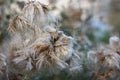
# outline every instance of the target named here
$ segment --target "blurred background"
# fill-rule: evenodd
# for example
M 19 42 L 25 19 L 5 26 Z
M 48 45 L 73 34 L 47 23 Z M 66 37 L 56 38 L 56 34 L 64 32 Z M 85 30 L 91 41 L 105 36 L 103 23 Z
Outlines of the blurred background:
M 115 35 L 120 37 L 120 0 L 37 0 L 35 1 L 39 1 L 44 4 L 48 6 L 54 16 L 58 18 L 60 29 L 60 30 L 64 31 L 65 34 L 71 36 L 75 39 L 74 46 L 74 48 L 79 55 L 79 52 L 86 52 L 90 50 L 91 49 L 93 49 L 101 44 L 105 45 L 106 44 L 108 43 L 109 39 L 109 37 Z M 3 50 L 4 45 L 3 44 L 6 40 L 10 38 L 8 33 L 7 30 L 7 29 L 9 25 L 9 21 L 14 15 L 21 14 L 22 12 L 22 10 L 26 2 L 30 0 L 0 0 L 0 52 L 4 51 Z M 51 80 L 69 80 L 67 79 L 71 77 L 65 73 L 61 72 L 61 74 L 53 77 L 52 76 Z M 77 80 L 78 77 L 82 79 L 80 80 L 87 80 L 83 75 L 83 78 L 82 78 L 78 76 L 74 75 L 73 80 Z M 39 80 L 39 77 L 35 79 L 35 80 Z M 50 78 L 46 79 L 49 80 L 49 79 Z M 57 78 L 60 77 L 59 79 Z M 45 80 L 44 78 L 43 80 Z
M 120 25 L 119 21 L 120 17 L 120 1 L 118 0 L 37 0 L 44 4 L 49 6 L 50 9 L 53 14 L 58 18 L 59 18 L 61 24 L 60 28 L 67 34 L 68 34 L 72 36 L 78 35 L 80 36 L 81 31 L 77 31 L 75 30 L 80 30 L 84 33 L 82 34 L 87 34 L 89 39 L 96 37 L 97 38 L 97 37 L 103 40 L 105 42 L 109 35 L 115 35 L 115 34 L 119 36 L 120 29 Z M 6 29 L 8 26 L 8 25 L 10 18 L 12 18 L 13 15 L 20 14 L 23 7 L 24 7 L 25 3 L 26 2 L 30 0 L 0 0 L 0 37 L 0 42 L 7 34 Z M 91 31 L 94 29 L 96 31 Z M 100 40 L 99 39 L 95 39 L 98 40 Z

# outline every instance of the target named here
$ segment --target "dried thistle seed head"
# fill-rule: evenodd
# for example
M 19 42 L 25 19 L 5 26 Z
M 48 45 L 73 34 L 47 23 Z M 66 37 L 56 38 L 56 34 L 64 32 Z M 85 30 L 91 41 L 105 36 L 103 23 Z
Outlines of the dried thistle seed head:
M 105 57 L 105 65 L 110 67 L 120 69 L 120 55 L 119 55 L 113 51 L 108 49 L 107 49 L 103 51 L 103 53 Z
M 112 68 L 112 69 L 120 69 L 120 55 L 116 53 L 115 51 L 111 50 L 110 48 L 105 48 L 105 49 L 102 49 L 102 51 L 99 52 L 99 51 L 96 51 L 97 54 L 94 55 L 94 57 L 92 57 L 92 61 L 89 62 L 93 63 L 95 61 L 96 62 L 95 65 L 97 65 L 96 67 L 98 67 L 98 66 L 100 67 L 99 65 L 101 65 L 104 68 L 104 67 L 107 67 L 107 68 Z M 96 58 L 95 58 L 96 57 Z M 90 59 L 89 60 L 90 60 Z M 93 62 L 92 61 L 93 61 Z
M 0 54 L 0 74 L 4 73 L 5 72 L 7 63 L 6 62 L 6 56 L 1 53 Z
M 42 4 L 39 2 L 34 1 L 32 2 L 27 3 L 23 10 L 23 11 L 25 13 L 20 16 L 15 16 L 10 22 L 8 30 L 13 33 L 14 33 L 17 31 L 15 30 L 19 30 L 17 32 L 21 31 L 25 34 L 24 32 L 26 31 L 31 32 L 32 32 L 32 34 L 38 33 L 36 34 L 38 34 L 42 31 L 42 27 L 44 27 L 46 25 L 50 24 L 50 22 L 52 23 L 49 18 L 50 14 L 49 12 L 48 14 L 48 8 L 47 6 Z M 26 35 L 28 35 L 27 32 Z M 53 22 L 55 22 L 54 20 Z
M 66 67 L 67 63 L 66 64 L 65 60 L 70 58 L 72 53 L 72 51 L 68 50 L 71 48 L 69 47 L 68 46 L 68 42 L 70 41 L 66 42 L 68 41 L 62 41 L 62 39 L 65 40 L 66 37 L 66 40 L 70 39 L 66 36 L 65 38 L 65 36 L 61 36 L 60 40 L 60 42 L 58 38 L 58 41 L 54 41 L 52 44 L 51 40 L 52 41 L 49 33 L 43 33 L 45 34 L 41 34 L 41 36 L 32 43 L 31 43 L 30 47 L 29 45 L 27 49 L 26 47 L 22 48 L 22 47 L 17 50 L 18 51 L 13 51 L 15 52 L 19 55 L 15 57 L 17 58 L 14 58 L 13 60 L 17 65 L 20 62 L 25 61 L 23 62 L 28 62 L 24 64 L 30 63 L 29 64 L 29 66 L 31 61 L 31 64 L 31 65 L 29 69 L 31 69 L 29 70 L 34 69 L 36 68 L 41 70 L 45 64 L 47 69 L 48 66 L 52 66 L 51 67 L 56 64 L 57 67 L 58 65 L 60 69 L 61 67 L 61 69 Z M 32 64 L 34 64 L 37 66 L 35 67 L 34 68 Z M 59 45 L 55 46 L 56 42 Z M 33 52 L 31 51 L 31 54 L 29 50 L 34 50 L 33 51 Z M 28 66 L 26 65 L 27 70 L 29 68 L 27 68 Z M 32 63 L 33 61 L 35 63 Z M 27 52 L 27 56 L 26 54 Z M 29 62 L 28 60 L 29 58 Z
M 46 70 L 46 69 L 51 72 L 56 72 L 53 70 L 57 70 L 59 71 L 67 67 L 68 67 L 68 63 L 65 61 L 71 58 L 72 56 L 73 50 L 71 45 L 70 47 L 70 44 L 71 38 L 58 31 L 57 33 L 57 30 L 54 34 L 56 35 L 56 34 L 60 33 L 62 35 L 58 35 L 56 37 L 52 37 L 53 35 L 47 32 L 43 32 L 40 34 L 39 35 L 34 41 L 32 40 L 30 41 L 32 41 L 29 45 L 24 44 L 25 40 L 23 38 L 22 41 L 18 41 L 20 40 L 22 40 L 16 37 L 21 35 L 18 35 L 14 36 L 13 42 L 14 40 L 16 41 L 15 46 L 14 43 L 10 45 L 14 45 L 14 47 L 17 49 L 11 49 L 13 50 L 12 52 L 13 56 L 14 54 L 13 61 L 16 65 L 17 66 L 23 65 L 24 67 L 21 68 L 28 70 L 35 70 L 37 69 L 41 71 Z M 19 40 L 14 39 L 16 38 L 19 39 Z M 20 43 L 20 45 L 16 46 L 18 44 Z
M 34 1 L 27 3 L 23 10 L 25 18 L 26 17 L 27 18 L 31 25 L 36 25 L 40 27 L 40 25 L 45 25 L 45 24 L 47 21 L 47 16 L 46 18 L 48 11 L 48 7 L 45 5 L 44 5 L 37 1 Z
M 109 43 L 110 47 L 114 49 L 118 48 L 120 45 L 120 41 L 119 37 L 115 36 L 111 37 L 110 36 Z
M 11 24 L 13 25 L 14 23 L 14 26 L 10 26 L 9 29 L 10 30 L 13 32 L 15 32 L 14 36 L 10 36 L 12 37 L 10 45 L 11 45 L 10 54 L 12 55 L 11 60 L 12 58 L 12 61 L 19 70 L 20 68 L 23 72 L 27 70 L 27 71 L 36 70 L 41 72 L 44 71 L 52 72 L 54 73 L 59 71 L 63 69 L 68 67 L 69 65 L 66 61 L 72 59 L 72 66 L 70 66 L 71 68 L 74 64 L 74 63 L 76 60 L 71 57 L 73 57 L 72 38 L 70 37 L 65 35 L 62 31 L 56 30 L 56 28 L 52 26 L 51 25 L 47 27 L 42 25 L 42 18 L 45 18 L 45 22 L 48 16 L 46 14 L 48 13 L 44 10 L 47 10 L 47 7 L 46 7 L 39 2 L 34 1 L 32 2 L 27 3 L 23 11 L 24 11 L 24 15 L 23 13 L 21 18 L 21 16 L 17 16 L 13 19 Z M 40 27 L 43 26 L 44 28 Z M 20 67 L 21 66 L 23 67 Z
M 37 14 L 39 15 L 42 14 L 44 15 L 48 10 L 47 6 L 40 3 L 41 2 L 35 1 L 30 1 L 32 2 L 28 2 L 25 6 L 23 11 L 27 14 L 26 15 L 28 14 L 29 15 L 31 14 L 27 12 L 31 11 L 30 10 L 30 8 L 32 12 L 30 13 L 32 13 L 31 16 L 33 16 Z

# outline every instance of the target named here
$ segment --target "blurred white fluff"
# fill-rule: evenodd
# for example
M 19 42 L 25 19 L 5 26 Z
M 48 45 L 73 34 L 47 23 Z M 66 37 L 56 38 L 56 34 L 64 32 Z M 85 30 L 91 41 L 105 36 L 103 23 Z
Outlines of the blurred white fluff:
M 49 5 L 49 0 L 16 0 L 19 1 L 29 2 L 32 1 L 38 1 L 45 5 Z
M 109 43 L 109 44 L 112 49 L 116 49 L 116 48 L 120 47 L 120 41 L 119 37 L 115 36 L 111 37 L 110 36 Z
M 86 54 L 88 54 L 87 57 L 88 62 L 92 65 L 91 62 L 95 64 L 97 63 L 97 60 L 98 62 L 96 55 L 98 54 L 94 51 L 90 51 Z

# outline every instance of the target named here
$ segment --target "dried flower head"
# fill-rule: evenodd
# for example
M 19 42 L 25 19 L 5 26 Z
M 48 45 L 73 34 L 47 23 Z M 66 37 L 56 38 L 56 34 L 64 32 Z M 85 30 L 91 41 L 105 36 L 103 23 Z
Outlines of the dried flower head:
M 96 52 L 94 55 L 93 53 L 88 55 L 90 55 L 88 58 L 88 60 L 92 63 L 94 63 L 94 65 L 98 65 L 96 66 L 101 65 L 103 66 L 101 67 L 106 67 L 116 69 L 120 69 L 120 55 L 119 55 L 113 51 L 109 49 L 106 49 L 102 50 L 102 52 Z
M 114 68 L 120 69 L 120 56 L 117 51 L 119 48 L 120 50 L 120 44 L 119 46 L 120 41 L 118 37 L 114 36 L 115 37 L 111 37 L 109 40 L 109 46 L 107 47 L 103 47 L 100 49 L 99 47 L 98 51 L 92 52 L 91 51 L 89 55 L 88 53 L 88 58 L 91 62 L 92 59 L 93 63 L 95 60 L 96 63 L 101 62 L 105 64 L 104 66 L 108 66 Z M 96 58 L 95 57 L 97 57 L 97 61 Z
M 22 71 L 28 70 L 26 71 L 37 70 L 43 72 L 41 71 L 46 71 L 54 73 L 59 72 L 59 71 L 68 67 L 69 67 L 69 63 L 66 61 L 72 59 L 72 56 L 74 56 L 72 46 L 72 38 L 66 35 L 61 31 L 50 25 L 46 27 L 49 23 L 50 22 L 45 20 L 45 23 L 42 22 L 43 19 L 41 18 L 44 18 L 49 20 L 51 19 L 48 19 L 48 15 L 46 15 L 48 10 L 46 6 L 41 4 L 40 2 L 33 1 L 28 3 L 27 3 L 23 10 L 24 14 L 23 14 L 20 16 L 15 16 L 13 19 L 10 24 L 9 29 L 11 32 L 15 32 L 12 37 L 11 40 L 10 47 L 11 45 L 10 52 L 12 61 L 18 68 L 24 70 Z M 75 63 L 75 58 L 74 61 Z M 43 24 L 45 25 L 42 25 Z
M 45 5 L 44 5 L 37 1 L 32 1 L 28 3 L 27 3 L 23 10 L 24 14 L 24 17 L 26 17 L 32 26 L 36 26 L 40 27 L 44 26 L 47 20 L 47 17 L 46 17 L 48 13 L 48 7 Z
M 68 65 L 65 61 L 69 59 L 72 55 L 72 51 L 69 48 L 71 47 L 67 44 L 70 42 L 70 38 L 66 36 L 62 33 L 59 33 L 59 36 L 55 31 L 55 34 L 53 34 L 52 35 L 48 33 L 44 33 L 34 41 L 29 45 L 28 46 L 26 45 L 19 47 L 18 47 L 19 48 L 15 50 L 17 51 L 14 51 L 14 54 L 16 54 L 14 59 L 12 60 L 17 64 L 21 62 L 21 63 L 23 62 L 27 70 L 37 69 L 41 69 L 39 70 L 46 68 L 52 68 L 54 64 L 54 68 L 55 66 L 55 65 L 62 69 L 67 67 Z M 55 35 L 57 36 L 55 37 L 54 35 Z M 17 48 L 17 45 L 16 47 Z
M 112 78 L 114 73 L 115 78 L 114 76 L 113 80 L 114 79 L 116 79 L 119 72 L 118 70 L 120 70 L 120 53 L 119 55 L 117 50 L 120 50 L 119 42 L 120 44 L 120 42 L 118 37 L 111 37 L 109 41 L 110 41 L 110 42 L 109 46 L 105 47 L 105 46 L 100 49 L 99 47 L 98 50 L 99 51 L 90 51 L 87 58 L 89 63 L 91 64 L 87 64 L 91 66 L 92 63 L 92 68 L 91 67 L 87 67 L 91 70 L 92 69 L 94 70 L 92 71 L 97 73 L 97 75 L 96 79 L 94 74 L 93 74 L 94 76 L 95 77 L 91 79 L 94 79 L 95 78 L 95 80 L 99 79 L 101 75 L 102 78 L 103 76 L 105 80 L 113 79 Z

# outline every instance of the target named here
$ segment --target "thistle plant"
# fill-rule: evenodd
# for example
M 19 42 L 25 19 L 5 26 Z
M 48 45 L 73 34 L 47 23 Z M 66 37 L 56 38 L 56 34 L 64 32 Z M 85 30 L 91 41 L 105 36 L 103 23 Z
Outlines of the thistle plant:
M 71 71 L 76 65 L 74 63 L 76 59 L 73 58 L 78 58 L 78 57 L 74 52 L 73 48 L 72 47 L 72 42 L 73 38 L 64 34 L 62 31 L 59 31 L 59 28 L 57 24 L 57 19 L 52 16 L 47 6 L 40 3 L 41 2 L 35 1 L 31 1 L 27 3 L 23 9 L 23 13 L 21 15 L 17 15 L 13 17 L 13 18 L 10 22 L 8 30 L 9 31 L 11 36 L 10 49 L 10 59 L 11 63 L 15 66 L 14 68 L 19 71 L 25 73 L 25 72 L 34 71 L 43 73 L 47 71 L 47 73 L 51 73 L 55 74 L 64 69 L 69 69 L 69 67 Z M 77 66 L 79 66 L 78 64 Z M 77 69 L 76 67 L 75 69 Z
M 120 79 L 119 75 L 120 65 L 120 56 L 119 52 L 120 48 L 120 41 L 118 37 L 114 36 L 110 38 L 109 41 L 109 45 L 105 47 L 105 46 L 101 48 L 97 48 L 99 49 L 96 51 L 90 51 L 88 54 L 88 58 L 87 56 L 88 62 L 90 65 L 88 68 L 92 73 L 91 80 L 111 80 L 115 79 L 118 80 Z
M 89 17 L 91 18 L 92 16 L 88 14 L 83 14 L 84 12 L 85 11 L 81 12 L 80 7 L 81 6 L 77 5 L 73 7 L 74 1 L 74 0 L 71 0 L 73 4 L 68 4 L 68 5 L 64 12 L 64 10 L 60 11 L 61 15 L 63 19 L 62 24 L 63 22 L 62 26 L 59 25 L 59 21 L 51 12 L 55 13 L 54 12 L 54 10 L 50 10 L 48 5 L 45 5 L 36 0 L 35 1 L 29 0 L 31 1 L 26 2 L 22 11 L 16 15 L 13 14 L 14 16 L 10 21 L 9 25 L 8 30 L 10 37 L 11 38 L 6 41 L 6 39 L 3 44 L 0 47 L 0 80 L 38 80 L 43 78 L 44 77 L 48 79 L 46 80 L 54 80 L 58 79 L 63 80 L 63 76 L 65 76 L 65 80 L 114 80 L 120 80 L 120 41 L 119 37 L 115 36 L 109 38 L 109 44 L 100 46 L 95 43 L 98 41 L 94 40 L 98 36 L 92 36 L 91 32 L 91 30 L 94 35 L 94 31 L 93 28 L 88 28 L 89 24 Z M 74 37 L 68 36 L 62 31 L 61 32 L 62 29 L 68 31 L 64 28 L 67 26 L 72 27 L 69 35 L 73 34 L 71 35 Z M 75 0 L 75 5 L 76 3 L 80 4 L 83 2 L 79 3 L 79 0 Z M 58 75 L 62 75 L 62 78 L 60 76 Z M 61 30 L 59 29 L 61 26 Z M 83 17 L 84 19 L 81 18 Z M 93 49 L 95 50 L 90 50 Z M 63 74 L 58 74 L 61 73 Z M 42 79 L 45 80 L 47 79 Z

